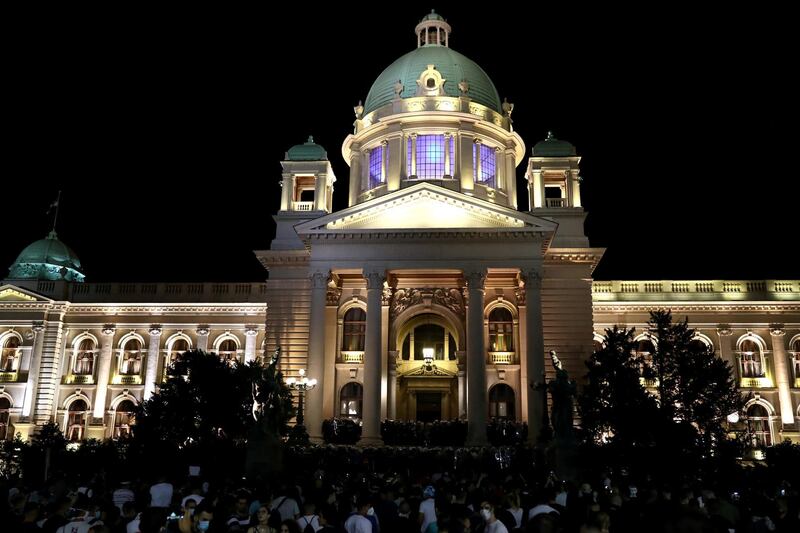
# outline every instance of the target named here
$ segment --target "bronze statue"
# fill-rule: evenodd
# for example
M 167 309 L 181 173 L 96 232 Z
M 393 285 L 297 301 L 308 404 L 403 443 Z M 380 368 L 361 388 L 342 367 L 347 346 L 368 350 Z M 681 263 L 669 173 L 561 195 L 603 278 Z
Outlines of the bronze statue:
M 560 442 L 567 442 L 572 440 L 573 436 L 573 402 L 572 398 L 576 395 L 576 383 L 570 379 L 555 351 L 551 349 L 550 354 L 552 364 L 556 372 L 556 378 L 548 383 L 547 387 L 551 395 L 552 401 L 552 422 L 556 440 Z

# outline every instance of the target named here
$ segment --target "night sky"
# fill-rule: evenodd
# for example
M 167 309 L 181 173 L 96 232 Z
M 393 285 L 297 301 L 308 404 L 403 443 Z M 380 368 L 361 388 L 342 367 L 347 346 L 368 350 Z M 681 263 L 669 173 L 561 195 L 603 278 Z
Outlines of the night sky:
M 286 150 L 311 135 L 327 149 L 337 177 L 334 209 L 346 208 L 348 168 L 341 157 L 341 143 L 352 128 L 354 104 L 365 99 L 373 80 L 394 60 L 415 47 L 414 25 L 430 10 L 429 4 L 396 13 L 368 7 L 339 23 L 334 8 L 303 5 L 267 13 L 183 13 L 166 17 L 114 16 L 101 25 L 86 21 L 61 25 L 57 20 L 20 22 L 27 37 L 8 50 L 4 81 L 4 166 L 2 182 L 0 277 L 25 245 L 48 234 L 51 222 L 46 209 L 63 188 L 58 236 L 78 253 L 89 281 L 260 281 L 266 277 L 251 250 L 267 248 L 275 230 L 270 216 L 279 209 L 281 160 Z M 745 12 L 704 17 L 670 13 L 577 12 L 577 5 L 562 12 L 539 9 L 528 14 L 498 3 L 499 13 L 466 12 L 439 1 L 436 7 L 453 27 L 450 46 L 480 64 L 515 108 L 512 119 L 528 150 L 549 131 L 575 144 L 582 159 L 582 194 L 591 244 L 608 248 L 595 279 L 799 279 L 798 246 L 798 100 L 796 42 L 774 22 L 767 30 Z M 520 207 L 529 205 L 523 177 L 527 159 L 517 168 Z

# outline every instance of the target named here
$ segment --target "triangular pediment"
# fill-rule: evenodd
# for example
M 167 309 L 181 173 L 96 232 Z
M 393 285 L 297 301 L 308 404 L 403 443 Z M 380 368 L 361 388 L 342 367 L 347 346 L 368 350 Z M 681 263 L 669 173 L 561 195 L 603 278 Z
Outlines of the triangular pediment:
M 429 183 L 421 183 L 350 207 L 345 209 L 296 226 L 298 234 L 303 235 L 324 232 L 349 232 L 400 230 L 485 230 L 499 229 L 553 232 L 558 227 L 555 223 L 503 206 L 479 199 Z
M 28 290 L 11 284 L 0 285 L 0 303 L 11 302 L 50 302 L 51 300 Z

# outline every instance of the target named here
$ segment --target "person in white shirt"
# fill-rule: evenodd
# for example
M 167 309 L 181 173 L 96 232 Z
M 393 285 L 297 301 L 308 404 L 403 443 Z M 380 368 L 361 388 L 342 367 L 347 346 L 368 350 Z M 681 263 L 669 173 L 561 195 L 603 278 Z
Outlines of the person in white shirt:
M 132 502 L 135 500 L 135 496 L 134 492 L 130 488 L 130 481 L 122 481 L 120 487 L 113 492 L 112 496 L 112 500 L 115 505 L 122 511 L 123 505 L 128 502 Z
M 485 522 L 485 526 L 482 533 L 509 533 L 505 525 L 495 517 L 494 511 L 494 507 L 490 502 L 485 501 L 481 503 L 480 512 L 481 516 Z
M 298 518 L 300 514 L 299 506 L 295 500 L 288 496 L 279 496 L 270 502 L 270 511 L 278 510 L 281 516 L 281 521 L 290 520 L 294 520 Z
M 174 489 L 172 484 L 166 481 L 165 475 L 159 477 L 158 482 L 150 487 L 150 493 L 151 499 L 150 506 L 158 508 L 166 508 L 171 505 Z
M 371 505 L 369 500 L 363 498 L 358 501 L 356 509 L 348 518 L 345 523 L 344 527 L 347 533 L 372 533 L 372 524 L 366 516 Z
M 429 485 L 424 488 L 423 495 L 424 499 L 419 506 L 419 512 L 420 532 L 425 533 L 425 532 L 430 524 L 437 522 L 434 495 L 435 497 L 435 491 L 434 487 Z

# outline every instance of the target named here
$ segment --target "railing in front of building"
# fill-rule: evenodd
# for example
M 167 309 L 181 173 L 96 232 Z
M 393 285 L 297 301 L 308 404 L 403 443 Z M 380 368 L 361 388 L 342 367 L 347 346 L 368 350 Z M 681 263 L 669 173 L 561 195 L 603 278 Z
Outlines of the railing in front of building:
M 292 203 L 292 209 L 295 211 L 312 211 L 314 206 L 314 201 L 297 201 Z
M 560 208 L 565 207 L 566 203 L 566 198 L 545 198 L 545 204 L 547 208 Z
M 749 352 L 736 352 L 737 365 L 740 378 L 740 387 L 745 388 L 771 388 L 775 386 L 768 364 L 768 357 L 767 352 L 760 352 L 758 361 L 754 360 L 744 360 L 742 356 L 747 355 L 752 357 L 753 354 Z
M 341 359 L 343 363 L 359 364 L 363 363 L 364 351 L 341 351 Z
M 514 361 L 514 356 L 515 352 L 489 352 L 490 360 L 491 364 L 512 364 Z

